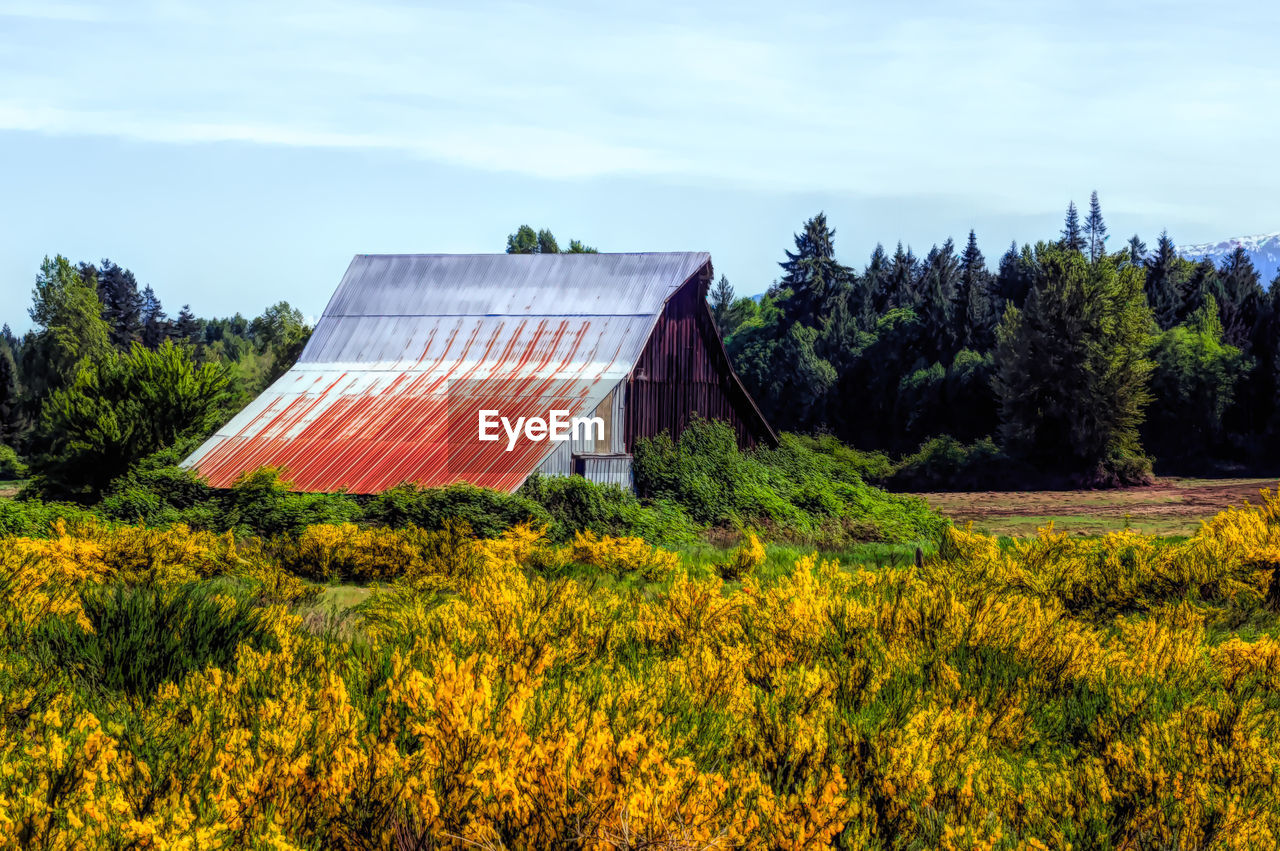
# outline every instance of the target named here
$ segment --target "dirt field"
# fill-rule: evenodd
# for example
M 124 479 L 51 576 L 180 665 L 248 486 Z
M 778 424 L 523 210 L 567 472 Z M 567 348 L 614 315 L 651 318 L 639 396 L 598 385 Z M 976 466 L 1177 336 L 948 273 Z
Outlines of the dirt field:
M 1052 520 L 1057 529 L 1083 535 L 1096 535 L 1128 526 L 1143 532 L 1162 535 L 1190 535 L 1201 522 L 1226 506 L 1259 501 L 1259 490 L 1278 486 L 1276 479 L 1161 479 L 1151 487 L 1120 490 L 947 493 L 919 493 L 940 512 L 960 524 L 972 521 L 976 529 L 999 535 L 1028 536 Z

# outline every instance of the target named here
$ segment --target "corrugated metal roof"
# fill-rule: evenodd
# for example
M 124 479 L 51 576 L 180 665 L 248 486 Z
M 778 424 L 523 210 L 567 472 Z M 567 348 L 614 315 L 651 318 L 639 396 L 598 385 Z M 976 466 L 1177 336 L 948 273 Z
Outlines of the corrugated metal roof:
M 505 441 L 480 443 L 476 429 L 479 409 L 498 409 L 504 417 L 545 416 L 552 407 L 578 417 L 592 411 L 614 386 L 631 372 L 668 297 L 711 261 L 706 253 L 660 254 L 496 255 L 357 255 L 295 366 L 186 460 L 215 486 L 228 487 L 241 473 L 263 466 L 285 467 L 296 490 L 371 493 L 408 481 L 434 486 L 461 480 L 511 491 L 518 487 L 555 445 L 523 440 L 509 453 Z

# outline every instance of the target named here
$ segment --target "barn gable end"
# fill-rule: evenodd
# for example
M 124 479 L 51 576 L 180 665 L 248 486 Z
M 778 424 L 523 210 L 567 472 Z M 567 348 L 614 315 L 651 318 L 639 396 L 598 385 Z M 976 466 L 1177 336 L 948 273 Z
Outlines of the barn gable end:
M 712 270 L 708 264 L 669 298 L 627 383 L 628 401 L 625 446 L 630 453 L 638 440 L 665 432 L 678 436 L 695 416 L 726 422 L 735 429 L 740 446 L 776 445 L 778 439 L 731 367 L 728 355 L 706 299 Z

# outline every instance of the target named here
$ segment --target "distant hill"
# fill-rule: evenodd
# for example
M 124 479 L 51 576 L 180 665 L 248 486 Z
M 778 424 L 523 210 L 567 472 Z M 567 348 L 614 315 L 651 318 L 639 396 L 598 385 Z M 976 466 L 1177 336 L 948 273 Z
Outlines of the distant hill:
M 1212 243 L 1178 246 L 1178 252 L 1181 256 L 1194 260 L 1209 258 L 1217 265 L 1238 246 L 1243 246 L 1250 255 L 1253 263 L 1258 270 L 1264 288 L 1274 279 L 1280 267 L 1280 232 L 1262 235 L 1238 237 Z

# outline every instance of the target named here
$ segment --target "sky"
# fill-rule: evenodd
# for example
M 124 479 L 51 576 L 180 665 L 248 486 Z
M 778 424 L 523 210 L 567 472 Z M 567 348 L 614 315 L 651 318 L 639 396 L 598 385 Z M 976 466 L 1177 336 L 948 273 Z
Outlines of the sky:
M 767 289 L 803 220 L 823 209 L 834 226 L 839 259 L 860 268 L 876 244 L 908 244 L 921 254 L 950 236 L 961 244 L 972 227 L 992 265 L 1010 244 L 1057 236 L 1065 206 L 1098 190 L 1115 245 L 1136 232 L 1152 243 L 1163 228 L 1185 245 L 1280 229 L 1280 3 L 1092 2 L 708 3 L 280 2 L 87 2 L 0 0 L 0 320 L 24 330 L 33 280 L 44 255 L 118 262 L 154 288 L 172 315 L 185 303 L 199 315 L 255 314 L 280 299 L 318 317 L 354 253 L 502 251 L 506 236 L 522 222 L 611 251 L 706 250 L 741 295 Z

